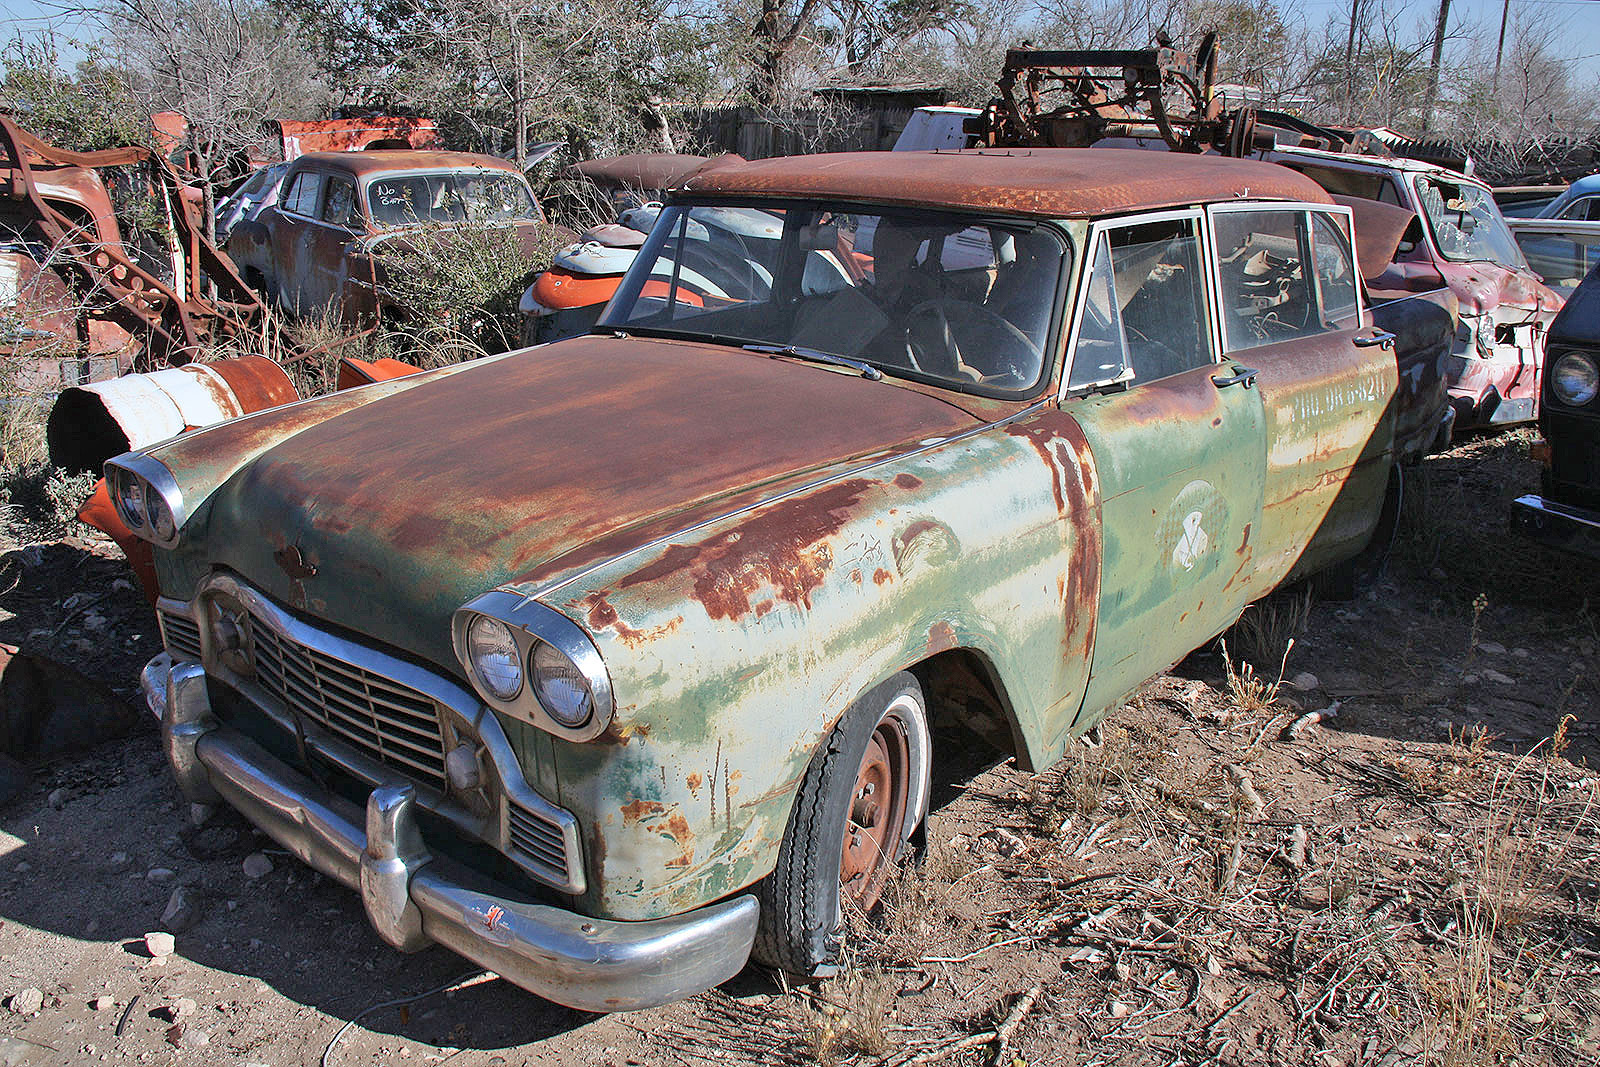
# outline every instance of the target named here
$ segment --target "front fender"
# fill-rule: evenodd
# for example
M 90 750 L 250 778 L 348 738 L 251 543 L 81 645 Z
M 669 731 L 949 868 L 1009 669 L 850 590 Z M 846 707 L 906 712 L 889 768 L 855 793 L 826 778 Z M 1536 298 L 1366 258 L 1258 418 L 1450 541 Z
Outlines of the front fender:
M 588 908 L 609 917 L 642 919 L 681 911 L 745 887 L 771 871 L 802 775 L 817 745 L 856 698 L 886 676 L 946 650 L 970 648 L 991 664 L 1005 684 L 1025 758 L 1042 766 L 1063 750 L 1087 678 L 1098 584 L 1098 504 L 1087 448 L 1073 420 L 1053 410 L 1026 426 L 990 427 L 859 472 L 849 472 L 624 556 L 539 597 L 589 630 L 609 668 L 617 710 L 609 731 L 593 743 L 554 742 L 562 804 L 584 824 L 590 869 Z

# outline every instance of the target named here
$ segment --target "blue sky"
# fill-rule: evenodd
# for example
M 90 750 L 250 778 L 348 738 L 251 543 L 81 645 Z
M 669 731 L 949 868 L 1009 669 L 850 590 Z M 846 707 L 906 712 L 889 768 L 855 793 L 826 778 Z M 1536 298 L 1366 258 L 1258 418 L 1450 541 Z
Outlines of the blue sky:
M 1520 12 L 1533 13 L 1561 20 L 1567 60 L 1574 64 L 1573 75 L 1593 81 L 1600 78 L 1600 0 L 1510 0 L 1513 19 Z M 61 18 L 62 0 L 0 0 L 0 11 L 4 16 L 4 38 L 9 39 L 15 32 L 39 29 L 53 21 L 70 33 L 75 31 L 71 20 Z M 1478 24 L 1491 49 L 1498 30 L 1503 0 L 1451 0 L 1452 22 L 1462 19 Z M 1320 24 L 1331 14 L 1347 12 L 1349 0 L 1279 0 L 1286 9 L 1298 9 L 1309 23 Z M 1436 0 L 1409 0 L 1412 16 L 1420 20 L 1432 20 L 1436 11 Z M 86 36 L 90 31 L 81 23 L 77 23 L 77 36 Z M 1387 0 L 1390 5 L 1404 0 Z

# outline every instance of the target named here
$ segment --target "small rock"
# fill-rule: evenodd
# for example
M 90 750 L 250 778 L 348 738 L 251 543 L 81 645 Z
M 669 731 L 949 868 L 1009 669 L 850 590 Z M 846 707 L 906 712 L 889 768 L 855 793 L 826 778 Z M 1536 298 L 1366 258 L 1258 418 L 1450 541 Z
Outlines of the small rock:
M 90 1003 L 91 1009 L 98 1012 L 109 1010 L 115 1006 L 115 999 L 108 995 L 102 995 L 93 999 Z
M 210 1034 L 204 1031 L 190 1029 L 182 1035 L 181 1042 L 185 1047 L 194 1048 L 202 1048 L 208 1045 L 211 1039 Z
M 29 987 L 16 992 L 10 997 L 9 1004 L 11 1010 L 18 1015 L 29 1016 L 36 1015 L 43 1008 L 43 993 L 37 988 Z
M 105 616 L 98 613 L 91 612 L 84 617 L 83 622 L 84 628 L 90 631 L 100 631 L 106 628 L 108 621 Z
M 1320 688 L 1320 682 L 1316 675 L 1309 672 L 1299 672 L 1288 682 L 1292 687 L 1302 692 L 1308 692 Z
M 51 809 L 58 810 L 63 810 L 69 798 L 68 791 L 63 787 L 59 787 L 48 794 L 47 803 Z
M 171 933 L 162 931 L 148 932 L 144 937 L 144 942 L 147 950 L 153 958 L 162 959 L 172 954 L 175 950 L 175 938 Z
M 1114 973 L 1117 980 L 1122 982 L 1126 982 L 1130 980 L 1132 976 L 1132 970 L 1129 964 L 1119 959 L 1114 966 Z
M 1531 654 L 1529 650 L 1525 648 L 1518 647 L 1513 649 L 1511 653 L 1514 658 L 1523 659 L 1529 658 Z
M 1503 644 L 1488 640 L 1482 640 L 1477 643 L 1477 649 L 1486 654 L 1494 656 L 1502 656 L 1507 654 L 1507 650 Z
M 131 864 L 131 860 L 128 854 L 122 851 L 117 851 L 110 856 L 107 862 L 107 869 L 112 873 L 119 873 L 128 868 Z
M 994 828 L 980 835 L 979 840 L 987 844 L 1002 856 L 1009 858 L 1015 857 L 1026 851 L 1029 846 L 1019 837 L 1010 831 L 1003 828 Z
M 169 882 L 176 878 L 176 872 L 172 869 L 161 867 L 155 867 L 148 870 L 145 876 L 146 880 L 151 882 L 162 883 Z
M 1123 1002 L 1119 1000 L 1112 1000 L 1109 1005 L 1109 1013 L 1112 1018 L 1119 1019 L 1126 1017 L 1129 1011 L 1128 1006 Z
M 132 583 L 123 578 L 118 578 L 113 581 L 110 587 L 112 591 L 131 592 L 133 589 Z
M 1492 669 L 1485 669 L 1482 676 L 1489 681 L 1502 685 L 1517 685 L 1516 680 L 1502 673 Z
M 169 1018 L 174 1022 L 187 1017 L 193 1016 L 198 1010 L 197 1002 L 190 998 L 177 998 L 167 1008 Z
M 175 934 L 186 932 L 200 920 L 200 908 L 194 892 L 187 887 L 180 885 L 173 890 L 160 921 L 162 928 Z
M 13 870 L 15 873 L 22 874 L 28 873 L 32 869 L 31 864 L 26 861 L 21 861 L 14 866 Z
M 1476 685 L 1480 682 L 1479 675 L 1468 673 L 1461 676 L 1461 684 L 1469 686 Z
M 243 863 L 243 871 L 246 876 L 253 880 L 263 877 L 274 869 L 271 861 L 264 853 L 256 852 L 246 857 Z
M 1213 977 L 1220 977 L 1222 973 L 1222 968 L 1219 962 L 1213 957 L 1208 957 L 1206 961 L 1206 971 Z

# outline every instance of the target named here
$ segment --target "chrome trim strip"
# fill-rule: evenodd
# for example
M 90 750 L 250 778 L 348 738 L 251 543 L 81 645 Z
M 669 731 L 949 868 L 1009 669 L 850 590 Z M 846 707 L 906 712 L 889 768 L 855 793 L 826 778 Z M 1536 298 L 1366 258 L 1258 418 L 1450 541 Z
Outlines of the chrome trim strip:
M 130 452 L 106 461 L 102 468 L 107 477 L 107 489 L 112 492 L 113 509 L 121 519 L 121 512 L 116 507 L 114 484 L 117 480 L 109 475 L 112 469 L 124 472 L 147 484 L 160 495 L 171 513 L 173 522 L 173 535 L 166 539 L 159 538 L 147 520 L 140 528 L 130 530 L 136 535 L 161 547 L 172 548 L 177 544 L 187 517 L 181 491 L 172 473 L 163 463 L 142 451 Z M 166 442 L 159 442 L 148 447 L 155 448 Z
M 1583 509 L 1571 507 L 1547 500 L 1536 494 L 1528 494 L 1515 499 L 1513 504 L 1536 514 L 1552 516 L 1591 532 L 1600 534 L 1600 514 Z
M 487 817 L 473 812 L 425 783 L 416 782 L 419 804 L 471 837 L 492 845 L 538 881 L 566 893 L 581 894 L 587 886 L 578 821 L 573 815 L 544 798 L 529 783 L 498 718 L 469 691 L 439 675 L 411 663 L 307 625 L 231 574 L 216 572 L 202 582 L 194 606 L 162 599 L 163 611 L 168 604 L 192 618 L 200 614 L 195 607 L 208 596 L 225 595 L 242 604 L 256 621 L 264 621 L 284 638 L 432 699 L 440 712 L 453 716 L 452 727 L 480 741 L 501 788 L 502 800 Z M 398 771 L 359 751 L 332 734 L 315 727 L 306 732 L 306 748 L 365 783 L 375 786 L 394 781 Z M 565 851 L 565 870 L 559 870 L 511 844 L 506 804 L 515 803 L 559 832 Z M 244 696 L 290 738 L 298 734 L 295 719 L 260 685 L 225 668 L 211 652 L 206 627 L 200 629 L 208 672 Z
M 911 450 L 878 457 L 853 468 L 805 483 L 790 490 L 767 497 L 751 505 L 720 514 L 658 538 L 621 554 L 587 566 L 569 576 L 549 583 L 525 594 L 502 587 L 501 591 L 507 592 L 531 604 L 587 577 L 625 555 L 643 553 L 669 544 L 709 526 L 803 494 L 836 481 L 854 478 L 884 465 L 916 457 L 948 444 L 1004 427 L 1056 402 L 1055 395 L 1046 395 L 1007 417 L 926 442 Z
M 485 615 L 508 624 L 517 642 L 525 673 L 524 684 L 512 700 L 503 702 L 480 690 L 477 695 L 490 706 L 557 736 L 580 742 L 590 740 L 604 731 L 613 716 L 614 702 L 608 670 L 586 632 L 566 616 L 545 605 L 506 591 L 495 590 L 478 597 L 457 610 L 452 619 L 452 640 L 457 655 L 470 677 L 472 668 L 467 654 L 466 631 L 473 615 Z M 550 644 L 572 661 L 588 680 L 594 706 L 590 719 L 576 727 L 563 724 L 547 713 L 533 689 L 531 656 L 535 639 Z

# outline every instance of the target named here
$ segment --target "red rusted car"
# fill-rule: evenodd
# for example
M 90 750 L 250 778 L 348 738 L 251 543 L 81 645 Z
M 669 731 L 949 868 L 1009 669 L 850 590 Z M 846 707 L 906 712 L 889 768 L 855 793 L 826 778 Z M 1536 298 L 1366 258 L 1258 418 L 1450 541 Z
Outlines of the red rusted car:
M 385 252 L 405 246 L 419 230 L 473 223 L 513 227 L 531 252 L 547 222 L 524 176 L 513 163 L 493 157 L 466 153 L 378 150 L 374 151 L 309 153 L 294 160 L 283 180 L 277 203 L 252 220 L 240 223 L 230 232 L 226 248 L 247 281 L 285 310 L 302 316 L 331 306 L 345 321 L 366 321 L 381 315 L 405 313 L 385 294 Z

